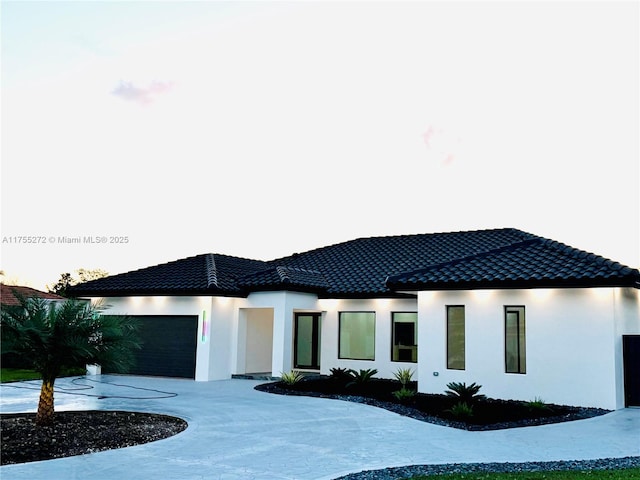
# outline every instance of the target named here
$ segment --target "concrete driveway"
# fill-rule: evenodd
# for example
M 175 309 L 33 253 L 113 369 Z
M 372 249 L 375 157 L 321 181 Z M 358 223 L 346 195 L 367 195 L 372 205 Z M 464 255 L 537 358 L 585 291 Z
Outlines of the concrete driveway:
M 163 413 L 183 418 L 190 423 L 185 431 L 171 438 L 139 446 L 61 459 L 0 467 L 0 476 L 3 480 L 66 479 L 223 479 L 227 480 L 328 479 L 363 470 L 417 464 L 577 460 L 640 455 L 640 409 L 624 409 L 596 418 L 559 424 L 484 432 L 470 432 L 424 423 L 370 406 L 326 399 L 273 395 L 253 390 L 258 381 L 236 380 L 209 382 L 161 378 L 104 375 L 77 379 L 59 379 L 56 384 L 56 407 L 58 411 L 102 409 Z M 0 411 L 4 413 L 36 411 L 40 382 L 22 382 L 0 386 Z

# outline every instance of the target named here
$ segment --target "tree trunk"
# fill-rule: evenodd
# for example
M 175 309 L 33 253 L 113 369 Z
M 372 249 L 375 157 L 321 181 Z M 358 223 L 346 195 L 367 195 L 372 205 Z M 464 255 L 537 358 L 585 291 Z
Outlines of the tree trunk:
M 52 425 L 54 420 L 54 385 L 55 379 L 51 380 L 47 380 L 43 379 L 35 422 L 39 426 Z

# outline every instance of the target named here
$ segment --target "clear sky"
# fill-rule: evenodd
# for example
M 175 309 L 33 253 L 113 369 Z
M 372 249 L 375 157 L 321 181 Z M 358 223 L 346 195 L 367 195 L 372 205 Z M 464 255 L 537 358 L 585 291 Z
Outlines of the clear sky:
M 608 257 L 634 267 L 640 266 L 639 135 L 640 86 L 639 2 L 519 1 L 383 2 L 47 2 L 1 2 L 2 19 L 2 267 L 6 280 L 43 288 L 65 272 L 92 267 L 118 273 L 209 251 L 266 260 L 359 237 L 514 227 Z M 62 237 L 91 237 L 108 243 L 62 243 Z M 109 243 L 124 236 L 128 243 Z

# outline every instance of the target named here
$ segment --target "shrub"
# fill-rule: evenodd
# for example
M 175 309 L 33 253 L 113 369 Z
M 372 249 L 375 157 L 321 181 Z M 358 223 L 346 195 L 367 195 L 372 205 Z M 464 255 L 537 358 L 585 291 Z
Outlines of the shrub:
M 473 415 L 473 406 L 465 402 L 457 402 L 452 408 L 444 411 L 452 414 L 456 418 L 462 420 L 470 419 Z
M 549 411 L 550 407 L 545 403 L 543 399 L 539 397 L 535 397 L 534 400 L 529 401 L 525 404 L 530 411 L 539 413 Z
M 400 382 L 403 388 L 404 390 L 411 381 L 414 373 L 412 369 L 407 368 L 405 369 L 399 368 L 397 372 L 394 373 L 395 378 Z
M 330 371 L 330 376 L 332 380 L 342 381 L 346 383 L 348 381 L 352 378 L 352 377 L 349 372 L 350 371 L 345 368 L 331 368 Z
M 446 395 L 456 398 L 461 403 L 465 403 L 471 406 L 476 401 L 487 398 L 483 395 L 478 393 L 482 386 L 478 385 L 474 382 L 468 386 L 464 383 L 454 382 L 446 384 L 449 390 L 445 391 Z
M 415 390 L 409 389 L 404 387 L 398 391 L 394 391 L 393 394 L 398 401 L 404 401 L 414 397 L 416 393 Z
M 374 376 L 374 375 L 378 373 L 377 369 L 360 369 L 358 373 L 354 369 L 349 369 L 348 372 L 353 379 L 347 384 L 347 387 L 354 385 L 359 386 L 363 385 L 369 382 Z
M 287 385 L 294 385 L 299 382 L 303 378 L 303 374 L 299 371 L 295 370 L 290 371 L 292 372 L 286 373 L 282 372 L 281 375 L 282 382 L 286 384 Z

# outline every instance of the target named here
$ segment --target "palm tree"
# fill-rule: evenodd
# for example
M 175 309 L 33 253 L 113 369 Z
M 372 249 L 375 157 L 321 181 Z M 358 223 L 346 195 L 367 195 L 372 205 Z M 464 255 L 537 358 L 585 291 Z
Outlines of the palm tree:
M 2 351 L 15 353 L 31 360 L 34 368 L 42 377 L 42 383 L 35 423 L 40 426 L 53 424 L 54 418 L 54 384 L 62 369 L 81 367 L 87 364 L 98 364 L 117 372 L 123 372 L 132 364 L 134 350 L 140 348 L 136 324 L 128 317 L 101 315 L 106 308 L 100 304 L 93 305 L 88 302 L 71 299 L 59 304 L 36 298 L 19 298 L 21 305 L 11 308 L 3 308 L 0 323 L 2 331 Z

